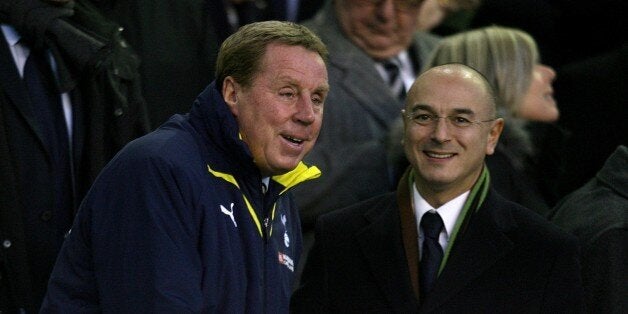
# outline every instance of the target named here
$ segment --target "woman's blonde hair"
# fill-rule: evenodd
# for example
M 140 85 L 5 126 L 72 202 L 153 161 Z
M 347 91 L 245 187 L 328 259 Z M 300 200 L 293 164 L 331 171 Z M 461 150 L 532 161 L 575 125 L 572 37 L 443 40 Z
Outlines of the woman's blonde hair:
M 498 116 L 503 117 L 506 122 L 497 149 L 508 155 L 515 167 L 522 169 L 524 156 L 534 155 L 534 150 L 530 136 L 525 128 L 526 120 L 517 117 L 517 113 L 531 84 L 534 67 L 540 60 L 537 46 L 533 38 L 526 32 L 512 28 L 497 26 L 489 26 L 455 34 L 445 38 L 441 41 L 425 65 L 423 70 L 442 64 L 453 63 L 460 63 L 470 66 L 484 75 L 494 89 Z
M 529 88 L 531 81 L 534 66 L 539 62 L 539 55 L 537 45 L 531 36 L 522 30 L 498 26 L 490 26 L 463 32 L 444 38 L 437 47 L 424 67 L 424 70 L 435 66 L 453 62 L 460 63 L 473 67 L 486 77 L 495 90 L 498 110 L 499 114 L 507 118 L 516 116 L 516 112 Z

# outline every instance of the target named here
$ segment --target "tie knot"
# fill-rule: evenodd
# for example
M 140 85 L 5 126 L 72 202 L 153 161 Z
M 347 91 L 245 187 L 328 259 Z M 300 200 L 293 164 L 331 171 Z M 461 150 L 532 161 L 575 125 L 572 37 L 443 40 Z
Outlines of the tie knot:
M 381 64 L 386 72 L 386 74 L 388 77 L 388 84 L 394 96 L 403 101 L 405 98 L 405 89 L 400 71 L 401 67 L 401 63 L 397 56 L 383 61 L 382 60 Z
M 399 60 L 396 58 L 392 58 L 382 61 L 382 64 L 384 68 L 389 76 L 389 81 L 391 81 L 395 80 L 397 76 L 398 76 L 400 71 L 400 67 Z
M 444 225 L 442 219 L 438 213 L 426 212 L 422 217 L 420 225 L 423 230 L 425 236 L 437 240 Z

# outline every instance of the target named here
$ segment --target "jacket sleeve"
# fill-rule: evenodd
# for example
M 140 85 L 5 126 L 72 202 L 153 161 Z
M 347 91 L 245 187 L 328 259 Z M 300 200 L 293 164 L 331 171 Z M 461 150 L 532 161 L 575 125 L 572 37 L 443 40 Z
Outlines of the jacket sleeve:
M 136 145 L 134 150 L 125 150 L 110 163 L 100 175 L 81 207 L 70 234 L 65 242 L 50 279 L 48 292 L 41 312 L 64 313 L 107 312 L 124 313 L 128 312 L 173 313 L 201 312 L 203 301 L 201 295 L 202 268 L 198 248 L 199 212 L 194 204 L 195 189 L 184 169 L 180 169 L 169 160 L 144 154 L 151 148 Z

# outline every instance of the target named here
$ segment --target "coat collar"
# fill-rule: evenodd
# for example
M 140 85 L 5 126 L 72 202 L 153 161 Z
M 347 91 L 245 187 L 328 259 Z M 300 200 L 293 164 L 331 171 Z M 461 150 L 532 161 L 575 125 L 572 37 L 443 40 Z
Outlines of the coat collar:
M 599 180 L 614 190 L 619 194 L 628 199 L 628 167 L 625 166 L 628 162 L 628 147 L 620 144 L 607 160 L 602 169 L 595 175 Z

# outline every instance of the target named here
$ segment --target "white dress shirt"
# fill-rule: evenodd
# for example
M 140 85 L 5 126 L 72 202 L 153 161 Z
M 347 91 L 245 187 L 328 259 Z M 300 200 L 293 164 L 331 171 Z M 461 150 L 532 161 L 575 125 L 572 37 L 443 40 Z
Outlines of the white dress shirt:
M 419 252 L 422 253 L 422 245 L 424 236 L 420 226 L 422 215 L 429 211 L 437 212 L 441 217 L 444 223 L 444 227 L 439 236 L 439 243 L 445 253 L 446 251 L 450 237 L 459 215 L 466 201 L 470 191 L 468 191 L 460 195 L 438 208 L 434 208 L 421 196 L 416 187 L 413 183 L 413 208 L 416 219 L 417 232 L 419 236 Z
M 401 77 L 403 81 L 404 87 L 407 93 L 416 78 L 415 70 L 414 72 L 412 62 L 410 56 L 407 51 L 403 50 L 400 54 L 396 56 L 400 67 L 399 68 Z M 381 62 L 375 62 L 376 69 L 386 83 L 389 81 L 388 73 Z

